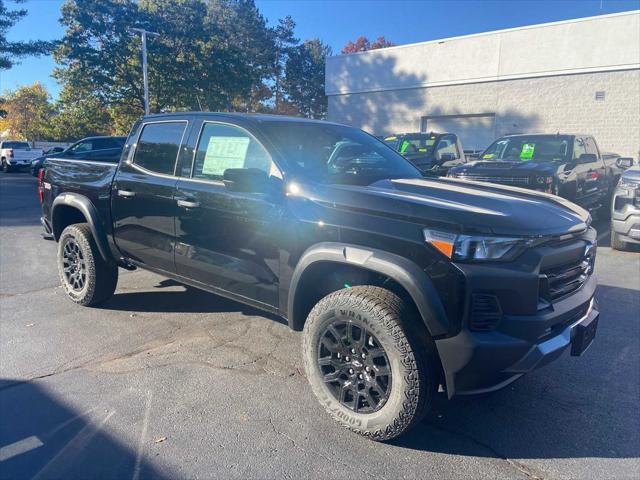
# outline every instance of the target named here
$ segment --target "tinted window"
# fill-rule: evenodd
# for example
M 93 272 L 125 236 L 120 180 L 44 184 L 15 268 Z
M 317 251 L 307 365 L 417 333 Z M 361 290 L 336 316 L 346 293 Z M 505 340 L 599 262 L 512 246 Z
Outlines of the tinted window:
M 555 135 L 521 135 L 512 137 L 504 137 L 496 141 L 485 150 L 482 156 L 482 160 L 501 161 L 529 161 L 533 160 L 546 161 L 554 160 L 560 161 L 566 159 L 570 149 L 570 137 Z
M 339 125 L 316 123 L 268 122 L 261 126 L 281 153 L 288 169 L 313 181 L 358 185 L 367 185 L 381 179 L 398 178 L 420 178 L 421 174 L 410 162 L 375 138 L 358 129 Z
M 93 150 L 93 140 L 82 140 L 84 141 L 80 141 L 69 148 L 69 152 L 70 151 L 74 153 L 78 153 L 87 152 Z
M 133 163 L 148 170 L 159 173 L 173 175 L 174 169 L 184 131 L 186 127 L 186 122 L 163 122 L 161 123 L 151 123 L 145 125 L 138 140 L 133 159 Z
M 118 138 L 107 137 L 107 138 L 94 139 L 93 144 L 93 150 L 109 149 L 118 148 L 122 148 L 124 144 L 123 139 L 122 141 Z
M 197 147 L 193 172 L 193 178 L 216 179 L 221 179 L 225 170 L 232 168 L 254 168 L 262 170 L 272 175 L 279 175 L 268 153 L 260 143 L 256 140 L 245 130 L 235 126 L 213 123 L 205 123 Z
M 22 142 L 10 141 L 8 142 L 3 142 L 2 146 L 4 147 L 2 148 L 23 149 L 30 149 L 30 145 L 26 142 Z

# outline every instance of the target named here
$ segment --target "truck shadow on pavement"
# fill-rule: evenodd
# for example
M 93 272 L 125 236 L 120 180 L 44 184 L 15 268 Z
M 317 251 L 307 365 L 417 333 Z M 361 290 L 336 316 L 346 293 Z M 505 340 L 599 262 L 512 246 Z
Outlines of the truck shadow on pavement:
M 0 433 L 0 477 L 13 479 L 72 478 L 176 478 L 171 472 L 162 471 L 145 459 L 145 451 L 154 442 L 139 432 L 134 437 L 140 436 L 140 444 L 132 449 L 106 432 L 112 428 L 117 412 L 105 406 L 96 406 L 84 412 L 79 412 L 63 404 L 41 387 L 31 382 L 17 384 L 14 380 L 0 378 L 0 410 L 2 417 Z M 144 433 L 143 421 L 130 427 Z
M 221 296 L 184 285 L 169 279 L 161 280 L 155 287 L 158 290 L 138 292 L 118 292 L 100 307 L 105 309 L 134 312 L 188 313 L 225 313 L 238 312 L 248 316 L 261 316 L 286 325 L 286 321 L 280 317 Z M 174 287 L 182 288 L 179 290 L 165 290 Z

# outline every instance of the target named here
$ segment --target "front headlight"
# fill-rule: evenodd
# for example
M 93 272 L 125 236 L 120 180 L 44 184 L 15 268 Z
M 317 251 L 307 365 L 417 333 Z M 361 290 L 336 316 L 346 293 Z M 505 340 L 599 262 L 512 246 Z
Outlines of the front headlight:
M 469 235 L 448 233 L 429 229 L 424 229 L 424 236 L 425 240 L 445 255 L 455 261 L 505 261 L 510 260 L 521 254 L 524 250 L 539 242 L 538 239 L 481 235 Z

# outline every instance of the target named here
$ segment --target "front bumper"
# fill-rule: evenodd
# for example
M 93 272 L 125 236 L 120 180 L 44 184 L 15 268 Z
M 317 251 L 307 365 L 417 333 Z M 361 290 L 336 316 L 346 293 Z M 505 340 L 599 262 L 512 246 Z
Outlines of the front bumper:
M 612 224 L 612 230 L 622 237 L 625 242 L 640 244 L 640 206 L 636 205 L 632 198 L 625 202 L 617 202 L 622 204 L 618 210 L 615 210 L 617 194 L 613 201 L 613 206 L 611 214 Z M 634 200 L 637 204 L 638 199 Z
M 596 275 L 590 274 L 577 290 L 547 303 L 543 301 L 537 275 L 538 269 L 531 271 L 525 265 L 553 261 L 556 254 L 563 258 L 572 258 L 576 249 L 583 250 L 584 241 L 580 241 L 549 248 L 545 247 L 540 251 L 541 261 L 533 251 L 530 256 L 523 256 L 518 263 L 500 268 L 493 268 L 489 266 L 464 266 L 465 284 L 470 293 L 489 288 L 499 296 L 504 312 L 496 328 L 485 331 L 479 331 L 469 327 L 469 305 L 462 327 L 457 334 L 444 338 L 434 339 L 443 368 L 448 396 L 483 393 L 500 389 L 523 375 L 555 360 L 566 350 L 571 348 L 576 332 L 597 319 L 599 315 L 594 297 L 597 284 Z M 595 241 L 595 233 L 591 232 L 584 240 Z

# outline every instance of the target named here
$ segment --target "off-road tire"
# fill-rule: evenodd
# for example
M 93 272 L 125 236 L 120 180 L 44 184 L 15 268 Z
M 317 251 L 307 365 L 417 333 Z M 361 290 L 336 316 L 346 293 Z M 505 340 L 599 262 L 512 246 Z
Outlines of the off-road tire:
M 83 306 L 97 306 L 111 297 L 115 290 L 118 278 L 118 266 L 106 264 L 101 256 L 91 232 L 89 225 L 84 222 L 67 226 L 60 236 L 58 247 L 58 270 L 61 283 L 66 295 L 74 302 Z M 78 247 L 84 266 L 84 274 L 85 280 L 81 289 L 75 289 L 65 276 L 64 253 L 65 245 L 73 241 Z
M 338 422 L 353 432 L 378 441 L 389 440 L 402 434 L 421 421 L 432 403 L 433 395 L 437 387 L 436 362 L 430 352 L 435 352 L 433 341 L 429 338 L 422 321 L 413 307 L 391 291 L 376 286 L 356 286 L 331 293 L 318 302 L 311 311 L 305 323 L 303 335 L 303 355 L 306 374 L 314 393 L 327 412 Z M 323 380 L 317 358 L 320 338 L 329 325 L 345 319 L 360 323 L 374 335 L 384 349 L 389 361 L 392 373 L 390 393 L 387 401 L 380 409 L 372 413 L 358 413 L 342 404 L 329 389 Z
M 611 229 L 611 247 L 616 250 L 623 251 L 628 250 L 627 243 L 620 239 L 619 235 L 615 232 L 615 231 L 612 226 Z

